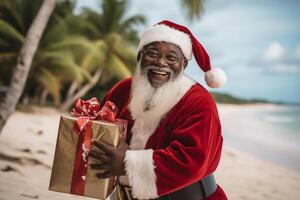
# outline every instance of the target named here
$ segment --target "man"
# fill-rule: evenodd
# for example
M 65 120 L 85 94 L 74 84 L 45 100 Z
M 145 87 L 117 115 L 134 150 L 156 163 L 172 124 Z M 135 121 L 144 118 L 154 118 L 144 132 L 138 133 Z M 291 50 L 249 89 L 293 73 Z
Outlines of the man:
M 121 81 L 106 94 L 103 103 L 108 100 L 114 102 L 119 109 L 117 117 L 128 120 L 128 136 L 126 142 L 121 142 L 118 148 L 113 148 L 102 142 L 93 141 L 93 146 L 90 152 L 92 159 L 90 167 L 98 171 L 97 178 L 106 178 L 112 176 L 121 176 L 121 191 L 131 191 L 133 197 L 139 199 L 176 199 L 195 200 L 203 199 L 216 200 L 227 199 L 220 186 L 216 185 L 212 174 L 217 167 L 221 154 L 222 142 L 221 127 L 215 102 L 212 97 L 206 89 L 184 74 L 184 70 L 193 54 L 198 64 L 205 73 L 206 83 L 211 87 L 219 87 L 226 82 L 226 75 L 221 69 L 211 68 L 209 57 L 202 46 L 187 28 L 169 21 L 163 21 L 145 31 L 140 40 L 137 67 L 134 77 Z

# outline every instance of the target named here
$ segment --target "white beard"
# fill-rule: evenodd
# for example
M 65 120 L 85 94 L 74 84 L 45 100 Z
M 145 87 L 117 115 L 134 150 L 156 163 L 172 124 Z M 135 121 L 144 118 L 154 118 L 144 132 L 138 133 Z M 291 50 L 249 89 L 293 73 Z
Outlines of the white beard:
M 141 75 L 140 63 L 138 63 L 136 71 L 132 81 L 130 98 L 129 109 L 131 112 L 132 118 L 135 120 L 132 129 L 132 137 L 130 143 L 130 149 L 135 150 L 139 150 L 144 149 L 147 141 L 149 137 L 153 134 L 155 130 L 158 126 L 162 118 L 175 106 L 182 97 L 196 82 L 184 74 L 183 70 L 174 80 L 170 80 L 166 83 L 160 87 L 156 89 L 152 87 L 145 75 Z M 120 176 L 120 182 L 125 185 L 130 185 L 127 176 Z M 150 110 L 144 111 L 144 109 L 149 102 L 150 106 Z
M 149 81 L 146 74 L 141 75 L 140 61 L 137 66 L 136 72 L 132 80 L 131 93 L 129 107 L 132 117 L 135 121 L 132 130 L 132 138 L 130 144 L 130 148 L 134 150 L 140 149 L 144 149 L 148 139 L 158 126 L 161 120 L 178 102 L 182 97 L 196 82 L 185 75 L 183 69 L 177 77 L 168 81 L 158 88 L 153 88 Z M 146 111 L 144 110 L 148 103 L 150 105 L 150 109 Z

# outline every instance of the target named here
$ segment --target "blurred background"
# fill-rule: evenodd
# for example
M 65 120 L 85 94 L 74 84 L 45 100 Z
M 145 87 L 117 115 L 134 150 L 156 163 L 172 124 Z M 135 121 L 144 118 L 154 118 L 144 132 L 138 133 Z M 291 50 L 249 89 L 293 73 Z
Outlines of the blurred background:
M 186 74 L 207 88 L 216 100 L 223 128 L 224 150 L 216 175 L 217 181 L 223 188 L 230 199 L 300 199 L 300 97 L 300 12 L 299 14 L 300 1 L 294 0 L 281 1 L 277 0 L 251 1 L 242 0 L 236 1 L 214 0 L 206 1 L 196 0 L 152 1 L 136 0 L 56 0 L 52 11 L 49 7 L 50 18 L 45 21 L 45 28 L 39 41 L 31 63 L 27 68 L 28 74 L 25 83 L 17 82 L 13 75 L 19 68 L 22 45 L 28 40 L 27 34 L 42 5 L 53 0 L 0 0 L 0 98 L 2 118 L 10 109 L 12 113 L 0 134 L 0 199 L 77 199 L 73 196 L 47 191 L 49 181 L 60 115 L 69 112 L 76 99 L 80 97 L 84 99 L 95 96 L 100 99 L 116 82 L 131 76 L 135 71 L 138 37 L 145 28 L 165 19 L 187 26 L 204 46 L 209 54 L 213 66 L 223 68 L 228 77 L 227 83 L 220 89 L 208 89 L 203 78 L 204 74 L 199 70 L 193 58 L 186 70 Z M 16 106 L 4 103 L 9 93 L 20 93 Z M 17 83 L 13 88 L 11 83 Z

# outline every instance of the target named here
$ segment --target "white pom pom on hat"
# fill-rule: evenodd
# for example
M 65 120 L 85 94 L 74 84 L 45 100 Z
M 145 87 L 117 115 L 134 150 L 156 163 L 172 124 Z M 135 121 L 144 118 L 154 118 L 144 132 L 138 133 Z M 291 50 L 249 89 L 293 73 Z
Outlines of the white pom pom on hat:
M 227 80 L 226 73 L 222 69 L 218 68 L 212 68 L 210 62 L 209 56 L 203 47 L 197 39 L 193 35 L 190 30 L 186 27 L 167 20 L 165 20 L 157 24 L 156 24 L 148 29 L 142 34 L 138 48 L 139 52 L 146 45 L 156 41 L 163 41 L 172 43 L 180 47 L 186 59 L 191 60 L 193 54 L 199 67 L 205 72 L 205 80 L 207 85 L 212 88 L 218 88 L 223 86 Z
M 206 72 L 205 73 L 205 80 L 207 85 L 212 88 L 217 88 L 221 87 L 226 83 L 227 79 L 227 77 L 224 71 L 220 68 L 212 68 L 212 69 Z

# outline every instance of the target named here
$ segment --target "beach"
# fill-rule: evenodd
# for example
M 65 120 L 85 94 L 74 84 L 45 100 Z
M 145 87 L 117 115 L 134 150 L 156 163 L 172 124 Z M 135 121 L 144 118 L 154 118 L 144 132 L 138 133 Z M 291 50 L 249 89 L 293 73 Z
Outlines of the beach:
M 25 111 L 20 110 L 15 112 L 8 121 L 0 137 L 0 200 L 35 199 L 90 199 L 72 195 L 53 192 L 48 190 L 51 171 L 57 134 L 58 124 L 61 113 L 54 109 L 50 108 L 31 107 Z M 240 143 L 248 140 L 247 134 L 239 134 L 240 139 L 235 140 L 236 129 L 241 131 L 240 127 L 236 126 L 236 113 L 246 106 L 217 104 L 224 130 L 224 141 L 223 152 L 219 166 L 215 174 L 216 179 L 219 185 L 223 188 L 229 199 L 234 200 L 240 200 L 253 199 L 257 200 L 272 199 L 300 199 L 300 170 L 297 170 L 296 164 L 289 165 L 284 162 L 278 162 L 272 158 L 268 160 L 268 154 L 260 156 L 257 150 L 250 151 L 249 148 L 241 148 L 238 146 L 247 146 Z M 246 105 L 247 109 L 253 110 L 257 109 L 259 110 L 267 106 L 271 107 L 274 105 Z M 292 153 L 299 157 L 297 147 L 291 149 Z M 252 138 L 254 142 L 262 140 L 259 135 Z M 279 148 L 285 149 L 284 145 Z

